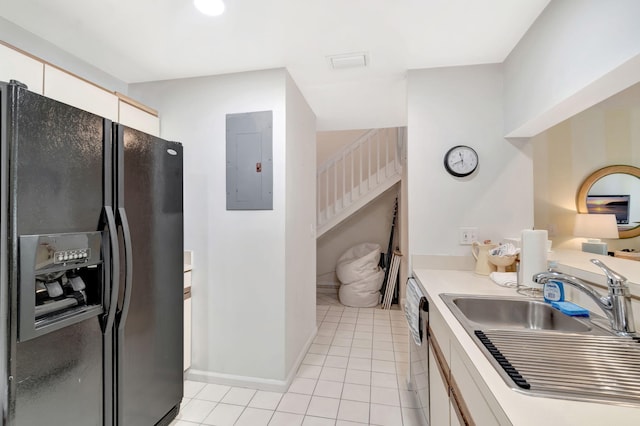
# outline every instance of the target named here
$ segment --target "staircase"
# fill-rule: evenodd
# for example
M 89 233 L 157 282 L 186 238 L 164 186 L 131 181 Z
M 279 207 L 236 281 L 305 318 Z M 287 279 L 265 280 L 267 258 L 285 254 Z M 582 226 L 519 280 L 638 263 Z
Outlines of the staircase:
M 403 129 L 393 128 L 370 130 L 361 137 L 335 154 L 317 169 L 317 239 L 321 236 L 380 195 L 399 181 L 402 175 L 401 157 L 400 153 L 404 135 Z

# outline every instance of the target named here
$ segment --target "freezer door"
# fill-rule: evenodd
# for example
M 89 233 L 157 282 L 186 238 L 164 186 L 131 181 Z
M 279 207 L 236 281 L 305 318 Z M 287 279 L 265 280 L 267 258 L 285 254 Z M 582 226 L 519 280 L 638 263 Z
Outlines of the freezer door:
M 15 154 L 17 158 L 17 167 L 15 171 L 15 196 L 18 210 L 17 221 L 17 235 L 31 235 L 96 231 L 99 225 L 103 204 L 103 150 L 104 122 L 103 118 L 21 89 L 18 95 Z
M 122 226 L 124 252 L 130 257 L 123 264 L 121 278 L 125 284 L 116 320 L 118 332 L 117 350 L 118 354 L 117 376 L 118 398 L 117 416 L 119 425 L 144 426 L 169 423 L 176 414 L 182 398 L 183 386 L 183 251 L 182 145 L 178 143 L 166 141 L 117 124 L 115 131 L 118 136 L 117 152 L 118 174 L 117 194 L 118 222 Z
M 103 276 L 95 276 L 87 284 L 87 289 L 95 292 L 97 307 L 92 314 L 73 324 L 44 335 L 40 335 L 23 342 L 17 342 L 18 301 L 21 296 L 33 298 L 33 294 L 21 295 L 17 272 L 19 263 L 18 240 L 24 235 L 100 232 L 105 188 L 110 192 L 110 179 L 105 179 L 104 169 L 106 138 L 110 139 L 111 125 L 102 118 L 11 85 L 2 88 L 12 92 L 10 114 L 3 124 L 8 127 L 7 148 L 10 157 L 9 238 L 11 242 L 10 257 L 9 295 L 11 302 L 11 355 L 10 373 L 13 378 L 9 387 L 10 403 L 10 425 L 103 425 L 103 340 L 100 320 L 103 310 L 100 304 L 104 295 Z
M 9 290 L 9 254 L 10 246 L 8 242 L 9 227 L 7 226 L 8 216 L 8 200 L 9 163 L 7 158 L 9 150 L 7 144 L 9 126 L 4 125 L 9 115 L 8 109 L 9 101 L 7 86 L 0 85 L 0 347 L 4 348 L 0 353 L 0 389 L 9 389 L 9 376 L 11 372 L 9 366 L 10 357 L 14 350 L 11 340 L 10 314 L 11 302 L 10 304 L 11 294 Z M 9 392 L 0 392 L 0 425 L 8 424 L 9 406 Z

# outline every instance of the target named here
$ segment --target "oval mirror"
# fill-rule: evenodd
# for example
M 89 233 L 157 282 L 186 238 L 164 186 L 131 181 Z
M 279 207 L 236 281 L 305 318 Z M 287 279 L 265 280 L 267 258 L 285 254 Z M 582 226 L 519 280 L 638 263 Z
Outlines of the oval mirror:
M 640 236 L 640 168 L 632 166 L 618 165 L 616 166 L 609 166 L 598 170 L 587 177 L 579 189 L 576 200 L 578 213 L 606 213 L 615 214 L 617 219 L 620 238 L 629 238 Z

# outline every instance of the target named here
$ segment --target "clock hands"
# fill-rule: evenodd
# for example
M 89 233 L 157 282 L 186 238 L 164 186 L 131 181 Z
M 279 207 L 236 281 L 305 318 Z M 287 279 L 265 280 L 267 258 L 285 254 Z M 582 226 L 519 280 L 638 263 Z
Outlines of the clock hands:
M 464 165 L 464 160 L 461 152 L 458 152 L 460 158 L 461 159 L 452 163 L 451 162 L 451 166 L 454 166 L 459 163 L 463 163 L 461 164 Z

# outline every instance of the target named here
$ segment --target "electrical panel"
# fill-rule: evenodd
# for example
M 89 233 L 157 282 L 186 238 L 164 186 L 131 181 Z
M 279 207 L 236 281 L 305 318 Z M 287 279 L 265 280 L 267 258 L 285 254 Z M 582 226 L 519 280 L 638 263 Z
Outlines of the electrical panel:
M 273 129 L 273 111 L 262 111 L 258 112 L 226 114 L 226 176 L 227 210 L 273 210 L 273 164 L 272 151 Z

